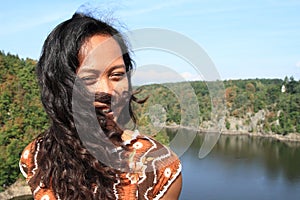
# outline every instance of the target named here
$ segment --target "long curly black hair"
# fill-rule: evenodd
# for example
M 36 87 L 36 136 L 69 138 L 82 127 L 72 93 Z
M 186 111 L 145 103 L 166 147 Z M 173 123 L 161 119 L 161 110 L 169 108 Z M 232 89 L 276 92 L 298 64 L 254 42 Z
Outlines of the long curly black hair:
M 72 18 L 58 25 L 48 36 L 43 46 L 42 53 L 37 65 L 37 72 L 38 80 L 41 90 L 41 100 L 51 122 L 50 128 L 38 137 L 42 141 L 40 145 L 40 158 L 37 163 L 39 167 L 29 183 L 41 183 L 40 187 L 52 188 L 54 192 L 61 199 L 114 199 L 113 186 L 116 180 L 115 175 L 121 171 L 108 165 L 105 161 L 110 160 L 111 154 L 107 151 L 107 147 L 112 146 L 118 146 L 123 148 L 121 136 L 123 131 L 117 125 L 107 128 L 108 121 L 102 113 L 96 113 L 98 120 L 102 129 L 99 129 L 99 123 L 97 125 L 93 124 L 91 118 L 95 117 L 89 113 L 95 113 L 92 100 L 88 97 L 91 95 L 80 81 L 76 81 L 76 71 L 80 64 L 79 58 L 80 49 L 89 38 L 97 34 L 113 36 L 120 46 L 122 52 L 125 65 L 128 73 L 133 69 L 133 62 L 129 52 L 127 43 L 118 31 L 108 24 L 92 17 L 79 13 L 75 13 Z M 75 114 L 80 116 L 77 125 L 83 127 L 81 131 L 85 131 L 89 142 L 97 140 L 97 143 L 91 143 L 88 149 L 79 136 L 74 117 Z M 131 93 L 132 88 L 129 76 L 129 100 L 128 108 L 124 108 L 129 112 L 131 119 L 135 120 L 131 107 L 131 101 L 138 101 Z M 101 154 L 102 161 L 97 160 L 91 150 Z M 101 130 L 108 137 L 99 137 Z M 74 105 L 74 96 L 80 100 Z M 74 111 L 75 106 L 81 110 Z M 124 119 L 122 123 L 127 122 Z

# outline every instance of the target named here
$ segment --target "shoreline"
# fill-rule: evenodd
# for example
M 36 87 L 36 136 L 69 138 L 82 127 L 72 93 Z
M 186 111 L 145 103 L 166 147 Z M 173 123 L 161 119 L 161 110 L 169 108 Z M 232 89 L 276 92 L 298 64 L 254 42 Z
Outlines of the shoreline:
M 254 132 L 236 131 L 227 130 L 225 131 L 221 131 L 221 135 L 229 136 L 240 135 L 245 135 L 251 137 L 256 137 L 269 138 L 284 142 L 295 142 L 300 143 L 300 133 L 289 133 L 286 135 L 281 135 L 273 133 L 266 133 Z M 171 129 L 177 129 L 181 128 L 189 130 L 197 131 L 198 134 L 205 133 L 214 133 L 218 132 L 217 130 L 207 129 L 196 129 L 182 126 L 178 125 L 167 125 L 169 126 L 164 126 L 164 128 Z
M 260 133 L 256 133 L 258 132 L 253 133 L 241 132 L 229 131 L 225 131 L 221 133 L 223 134 L 221 135 L 229 135 L 227 136 L 234 135 L 246 135 L 250 137 L 254 137 L 269 138 L 279 141 L 284 142 L 293 142 L 300 143 L 300 134 L 298 133 L 290 133 L 284 136 L 283 135 L 279 135 L 274 133 L 264 133 L 266 134 Z

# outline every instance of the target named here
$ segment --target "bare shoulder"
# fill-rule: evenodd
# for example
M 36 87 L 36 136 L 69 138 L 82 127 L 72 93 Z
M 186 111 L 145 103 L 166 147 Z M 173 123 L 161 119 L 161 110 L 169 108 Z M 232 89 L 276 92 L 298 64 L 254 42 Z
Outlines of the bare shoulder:
M 181 192 L 182 186 L 182 174 L 180 173 L 176 179 L 171 185 L 169 188 L 160 200 L 175 200 L 179 199 L 179 198 Z

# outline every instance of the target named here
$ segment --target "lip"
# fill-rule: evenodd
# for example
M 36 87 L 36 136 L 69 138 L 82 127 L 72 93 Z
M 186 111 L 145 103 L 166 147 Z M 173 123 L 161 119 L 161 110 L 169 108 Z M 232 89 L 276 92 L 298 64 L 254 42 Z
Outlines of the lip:
M 113 116 L 113 112 L 110 106 L 111 105 L 108 105 L 104 103 L 98 102 L 94 102 L 95 109 L 96 108 L 102 110 L 103 113 L 107 116 Z

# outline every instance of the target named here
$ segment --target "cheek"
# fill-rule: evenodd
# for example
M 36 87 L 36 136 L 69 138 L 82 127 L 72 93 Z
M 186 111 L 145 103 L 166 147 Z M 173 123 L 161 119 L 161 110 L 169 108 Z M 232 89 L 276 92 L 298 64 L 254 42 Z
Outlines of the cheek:
M 128 91 L 129 90 L 129 86 L 127 78 L 124 78 L 124 79 L 116 84 L 115 83 L 115 87 L 114 88 L 117 93 L 120 94 L 125 91 Z
M 114 88 L 114 92 L 112 96 L 112 109 L 116 118 L 115 120 L 118 118 L 124 108 L 129 102 L 129 98 L 127 94 L 128 94 L 129 88 L 128 80 L 127 79 L 123 79 L 123 80 L 117 83 Z

